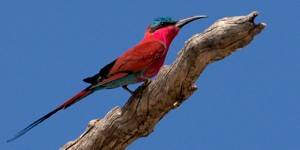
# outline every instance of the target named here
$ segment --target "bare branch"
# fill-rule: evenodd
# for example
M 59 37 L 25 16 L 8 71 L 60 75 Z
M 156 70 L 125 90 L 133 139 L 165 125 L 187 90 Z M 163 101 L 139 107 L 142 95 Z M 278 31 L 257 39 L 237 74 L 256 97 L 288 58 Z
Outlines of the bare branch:
M 79 138 L 64 145 L 61 149 L 83 149 L 96 150 L 103 149 L 112 150 L 125 149 L 127 146 L 138 138 L 148 136 L 153 130 L 158 121 L 164 117 L 169 111 L 178 107 L 188 98 L 189 98 L 198 87 L 192 84 L 198 79 L 201 73 L 209 63 L 222 59 L 241 48 L 247 45 L 253 40 L 254 36 L 260 33 L 267 25 L 263 23 L 255 24 L 254 20 L 258 13 L 253 12 L 246 16 L 239 16 L 220 19 L 202 33 L 194 35 L 185 43 L 185 47 L 178 53 L 178 58 L 169 66 L 164 66 L 160 71 L 156 79 L 145 83 L 136 90 L 134 95 L 130 98 L 123 108 L 117 107 L 113 109 L 101 120 L 92 120 L 89 124 L 88 128 Z

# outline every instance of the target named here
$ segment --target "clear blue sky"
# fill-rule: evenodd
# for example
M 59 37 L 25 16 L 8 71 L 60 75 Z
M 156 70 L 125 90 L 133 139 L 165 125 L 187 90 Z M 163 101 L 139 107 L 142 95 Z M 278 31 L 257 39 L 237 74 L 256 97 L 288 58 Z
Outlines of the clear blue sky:
M 130 95 L 120 88 L 111 90 L 100 91 L 90 96 L 83 101 L 66 110 L 60 112 L 38 126 L 16 141 L 7 144 L 6 140 L 23 128 L 56 107 L 77 92 L 87 86 L 82 79 L 98 72 L 98 70 L 138 42 L 143 36 L 145 29 L 153 18 L 164 16 L 169 16 L 178 19 L 194 15 L 208 15 L 209 18 L 193 22 L 184 28 L 173 42 L 165 64 L 169 64 L 175 60 L 178 50 L 182 48 L 184 43 L 191 35 L 201 32 L 215 21 L 223 17 L 247 14 L 254 10 L 260 11 L 260 15 L 255 22 L 267 22 L 267 27 L 250 45 L 221 61 L 209 65 L 196 83 L 200 88 L 181 107 L 169 113 L 156 127 L 153 133 L 146 138 L 139 139 L 129 146 L 129 150 L 141 149 L 145 150 L 160 149 L 180 150 L 185 149 L 232 150 L 293 150 L 300 149 L 300 67 L 299 58 L 300 54 L 299 37 L 300 2 L 292 0 L 271 2 L 258 0 L 246 1 L 235 0 L 189 1 L 183 0 L 179 1 L 161 0 L 143 1 L 70 1 L 55 0 L 49 1 L 17 0 L 1 0 L 0 5 L 0 81 L 1 85 L 0 104 L 0 120 L 1 124 L 0 135 L 0 150 L 18 150 L 22 149 L 35 150 L 43 149 L 48 150 L 58 149 L 67 142 L 76 138 L 85 130 L 88 122 L 93 119 L 102 117 L 111 109 L 116 106 L 123 106 Z

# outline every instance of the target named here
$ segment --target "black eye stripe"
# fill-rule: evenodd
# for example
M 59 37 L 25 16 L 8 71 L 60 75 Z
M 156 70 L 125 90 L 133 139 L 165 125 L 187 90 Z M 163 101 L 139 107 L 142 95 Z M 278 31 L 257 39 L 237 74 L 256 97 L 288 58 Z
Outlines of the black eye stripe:
M 170 25 L 174 25 L 176 22 L 160 22 L 158 25 L 150 28 L 150 33 L 152 33 L 161 28 L 162 28 L 166 27 Z

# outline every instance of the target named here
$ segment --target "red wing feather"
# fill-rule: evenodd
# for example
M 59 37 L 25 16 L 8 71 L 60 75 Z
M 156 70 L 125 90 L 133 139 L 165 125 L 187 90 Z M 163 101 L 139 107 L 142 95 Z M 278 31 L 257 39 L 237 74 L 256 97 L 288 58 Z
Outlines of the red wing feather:
M 100 82 L 95 85 L 92 86 L 95 87 L 99 85 L 104 85 L 105 84 L 121 78 L 129 75 L 128 74 L 127 72 L 120 72 L 118 73 L 113 74 L 109 76 L 107 77 L 109 78 L 105 78 Z
M 166 46 L 163 42 L 157 41 L 150 41 L 148 42 L 143 42 L 137 45 L 120 56 L 110 71 L 109 74 L 113 74 L 119 72 L 126 71 L 130 71 L 135 73 L 144 70 L 156 61 L 166 54 Z

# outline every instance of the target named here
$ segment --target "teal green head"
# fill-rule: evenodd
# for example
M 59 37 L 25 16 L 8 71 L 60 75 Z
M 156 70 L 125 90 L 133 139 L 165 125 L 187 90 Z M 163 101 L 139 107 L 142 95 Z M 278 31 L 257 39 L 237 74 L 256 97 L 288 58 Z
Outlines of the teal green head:
M 172 19 L 173 18 L 167 17 L 162 17 L 154 19 L 150 24 L 150 31 L 151 33 L 155 32 L 155 31 L 165 27 L 172 26 L 176 27 L 181 28 L 185 25 L 195 20 L 203 18 L 205 18 L 208 16 L 204 16 L 200 15 L 202 16 L 198 16 L 188 17 L 188 18 L 177 21 Z

